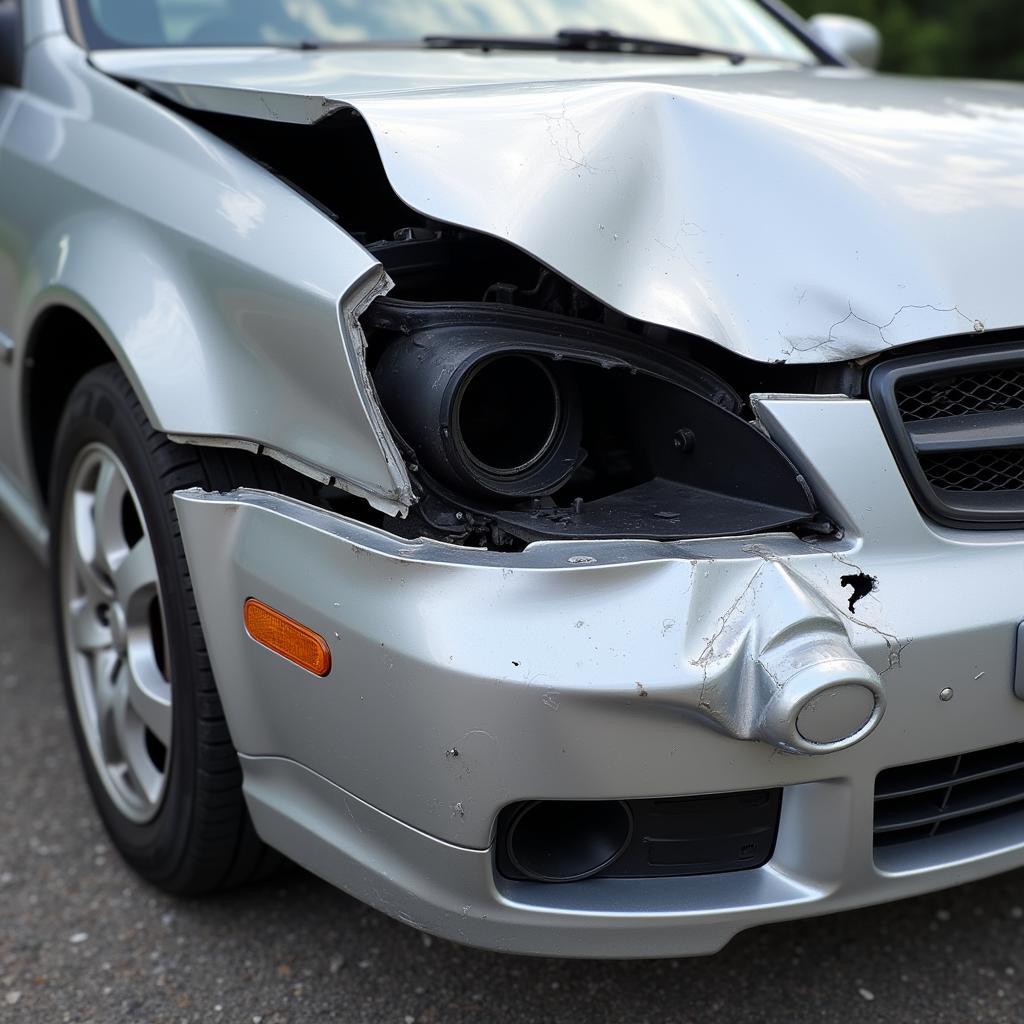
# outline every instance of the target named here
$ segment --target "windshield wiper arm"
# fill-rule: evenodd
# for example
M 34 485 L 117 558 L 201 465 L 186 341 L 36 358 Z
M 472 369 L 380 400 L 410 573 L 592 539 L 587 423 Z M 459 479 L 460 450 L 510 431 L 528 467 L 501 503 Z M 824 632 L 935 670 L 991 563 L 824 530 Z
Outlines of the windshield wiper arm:
M 746 58 L 746 54 L 689 42 L 679 42 L 641 37 L 625 36 L 610 30 L 562 29 L 556 36 L 570 49 L 640 53 L 681 56 L 717 56 L 725 58 L 736 64 L 742 63 Z
M 434 48 L 498 50 L 571 51 L 696 57 L 703 56 L 720 56 L 738 65 L 747 59 L 747 54 L 691 43 L 627 36 L 608 30 L 563 29 L 552 37 L 526 37 L 475 35 L 431 35 L 423 38 L 424 45 Z

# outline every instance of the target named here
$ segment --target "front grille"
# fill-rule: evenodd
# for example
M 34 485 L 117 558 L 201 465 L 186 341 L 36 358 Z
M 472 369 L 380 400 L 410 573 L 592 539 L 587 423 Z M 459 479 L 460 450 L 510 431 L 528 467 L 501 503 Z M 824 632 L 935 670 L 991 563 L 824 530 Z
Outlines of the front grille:
M 1024 409 L 1024 368 L 1010 367 L 994 372 L 975 373 L 943 378 L 905 381 L 896 388 L 896 397 L 903 422 L 914 422 L 984 412 L 996 412 L 1008 409 Z
M 955 492 L 974 492 L 1019 491 L 1024 490 L 1024 448 L 1002 450 L 998 449 L 979 450 L 965 454 L 951 453 L 921 456 L 921 464 L 929 481 L 934 487 Z
M 1024 524 L 1024 345 L 976 348 L 939 356 L 894 360 L 877 365 L 869 378 L 870 395 L 901 470 L 916 501 L 925 513 L 943 524 L 956 527 L 1018 528 Z
M 876 778 L 874 840 L 876 848 L 923 840 L 1015 815 L 1024 816 L 1024 742 L 886 770 Z

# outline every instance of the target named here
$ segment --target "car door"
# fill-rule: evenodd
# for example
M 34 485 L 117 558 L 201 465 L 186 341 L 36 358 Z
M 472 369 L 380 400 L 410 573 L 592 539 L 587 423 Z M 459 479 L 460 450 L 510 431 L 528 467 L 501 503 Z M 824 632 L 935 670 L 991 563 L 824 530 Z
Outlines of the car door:
M 12 496 L 8 493 L 13 486 L 19 432 L 16 417 L 14 358 L 14 310 L 19 281 L 17 256 L 18 240 L 9 213 L 16 198 L 5 177 L 5 149 L 8 132 L 15 110 L 21 99 L 20 76 L 21 37 L 20 0 L 0 0 L 0 504 L 7 504 Z

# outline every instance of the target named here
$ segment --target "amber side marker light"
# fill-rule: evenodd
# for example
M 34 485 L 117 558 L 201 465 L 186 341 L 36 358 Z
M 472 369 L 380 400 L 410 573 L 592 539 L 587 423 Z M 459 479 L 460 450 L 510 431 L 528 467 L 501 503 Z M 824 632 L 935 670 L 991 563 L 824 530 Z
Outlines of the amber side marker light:
M 244 621 L 246 629 L 252 639 L 317 676 L 324 677 L 331 671 L 331 653 L 326 641 L 316 632 L 256 599 L 248 598 L 244 605 Z

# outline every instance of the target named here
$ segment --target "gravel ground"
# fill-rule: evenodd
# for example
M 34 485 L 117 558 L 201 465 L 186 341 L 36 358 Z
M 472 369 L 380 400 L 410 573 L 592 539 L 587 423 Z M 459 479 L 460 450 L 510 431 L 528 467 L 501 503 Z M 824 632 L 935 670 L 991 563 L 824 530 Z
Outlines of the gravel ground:
M 1024 1019 L 1024 874 L 1019 873 L 897 905 L 746 933 L 716 957 L 693 961 L 603 962 L 548 961 L 483 953 L 422 936 L 297 870 L 269 884 L 206 901 L 179 901 L 156 892 L 130 875 L 106 840 L 79 776 L 56 670 L 43 572 L 0 524 L 0 1022 L 133 1022 L 189 1022 L 387 1024 L 556 1024 L 655 1024 L 767 1022 L 1019 1022 Z

